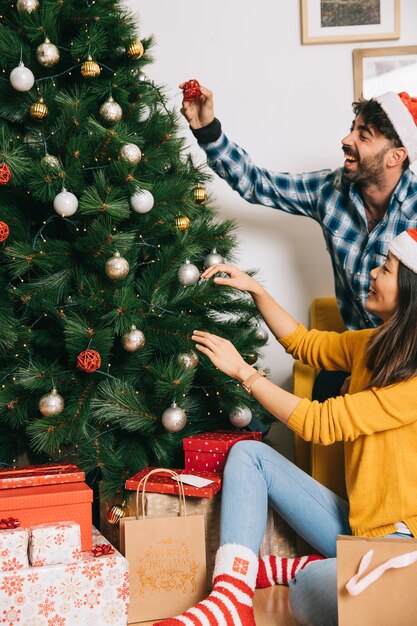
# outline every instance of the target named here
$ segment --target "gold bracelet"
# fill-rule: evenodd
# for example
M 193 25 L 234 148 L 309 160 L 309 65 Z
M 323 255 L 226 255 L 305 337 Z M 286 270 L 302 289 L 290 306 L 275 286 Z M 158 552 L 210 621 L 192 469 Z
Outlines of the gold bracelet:
M 252 395 L 251 385 L 252 385 L 254 381 L 261 377 L 266 377 L 266 373 L 263 371 L 259 370 L 250 375 L 248 378 L 241 382 L 241 384 L 245 392 L 250 396 Z

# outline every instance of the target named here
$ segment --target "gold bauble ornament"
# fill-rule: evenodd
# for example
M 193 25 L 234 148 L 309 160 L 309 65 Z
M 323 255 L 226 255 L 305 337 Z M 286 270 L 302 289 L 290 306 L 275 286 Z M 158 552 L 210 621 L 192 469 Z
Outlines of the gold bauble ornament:
M 64 402 L 63 398 L 59 395 L 56 388 L 53 388 L 51 392 L 42 396 L 39 402 L 39 409 L 42 415 L 48 417 L 58 415 L 64 410 Z
M 258 356 L 254 353 L 248 353 L 244 358 L 244 359 L 249 365 L 253 365 L 257 362 L 258 358 Z
M 30 108 L 30 115 L 33 119 L 40 120 L 44 119 L 48 116 L 49 112 L 48 108 L 44 102 L 43 98 L 40 98 L 37 102 L 33 103 Z
M 99 76 L 101 71 L 99 65 L 93 60 L 91 56 L 88 56 L 87 60 L 81 66 L 81 73 L 83 77 L 89 78 L 93 78 Z
M 129 59 L 137 59 L 141 57 L 144 53 L 144 49 L 143 45 L 140 40 L 135 40 L 131 42 L 126 46 L 126 53 Z
M 200 204 L 204 203 L 207 199 L 207 191 L 203 184 L 201 183 L 197 183 L 196 187 L 194 189 L 194 200 L 199 204 Z
M 17 10 L 21 13 L 31 13 L 39 8 L 39 0 L 17 0 L 16 5 Z
M 112 98 L 114 97 L 109 97 L 101 106 L 99 110 L 99 114 L 102 120 L 109 123 L 114 123 L 119 121 L 122 117 L 122 109 L 120 105 Z
M 132 325 L 129 331 L 123 334 L 122 339 L 122 344 L 124 349 L 129 352 L 136 352 L 143 348 L 145 344 L 145 337 L 142 331 L 141 331 L 134 325 Z
M 121 256 L 119 252 L 115 252 L 114 256 L 107 260 L 105 265 L 105 269 L 106 275 L 110 278 L 114 280 L 120 280 L 124 278 L 128 275 L 129 271 L 129 263 L 125 258 Z
M 36 54 L 37 59 L 39 63 L 43 66 L 48 68 L 54 66 L 59 61 L 60 55 L 59 50 L 56 45 L 52 44 L 47 37 L 44 42 L 37 47 Z
M 107 520 L 110 524 L 115 525 L 120 521 L 120 519 L 126 516 L 126 512 L 125 507 L 126 502 L 124 501 L 119 505 L 113 505 L 109 510 L 107 513 Z
M 190 219 L 186 216 L 180 216 L 176 218 L 176 222 L 175 223 L 177 230 L 182 231 L 186 231 L 189 229 L 190 223 Z

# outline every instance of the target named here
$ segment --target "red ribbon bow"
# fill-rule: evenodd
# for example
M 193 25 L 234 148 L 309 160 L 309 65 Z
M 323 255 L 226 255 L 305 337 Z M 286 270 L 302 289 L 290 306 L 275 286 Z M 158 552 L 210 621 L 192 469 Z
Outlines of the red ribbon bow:
M 98 544 L 92 548 L 92 552 L 93 556 L 98 557 L 114 553 L 115 551 L 112 545 L 103 543 L 104 544 Z
M 21 523 L 17 518 L 10 517 L 8 518 L 4 518 L 0 519 L 0 529 L 13 529 L 19 527 Z

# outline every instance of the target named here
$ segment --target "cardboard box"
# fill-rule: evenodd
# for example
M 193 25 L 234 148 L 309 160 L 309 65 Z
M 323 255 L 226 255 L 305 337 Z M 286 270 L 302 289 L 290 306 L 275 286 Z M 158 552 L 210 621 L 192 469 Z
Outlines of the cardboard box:
M 211 472 L 186 470 L 184 469 L 172 469 L 178 474 L 190 474 L 213 481 L 209 485 L 202 487 L 191 486 L 183 483 L 184 491 L 185 495 L 201 498 L 211 498 L 221 490 L 221 477 L 215 473 Z M 156 474 L 149 478 L 146 485 L 147 492 L 161 493 L 178 494 L 178 486 L 175 480 L 165 474 L 161 473 L 161 475 Z M 151 467 L 147 467 L 127 480 L 125 484 L 126 489 L 136 491 L 140 480 L 155 468 Z
M 51 463 L 35 466 L 11 467 L 0 470 L 0 489 L 7 489 L 25 487 L 73 482 L 83 482 L 85 478 L 85 474 L 76 465 L 70 464 L 63 464 Z
M 81 543 L 83 551 L 90 550 L 92 545 L 92 509 L 93 491 L 83 482 L 44 485 L 14 489 L 0 489 L 0 507 L 1 517 L 6 518 L 10 516 L 20 519 L 21 527 L 34 526 L 71 520 L 78 523 L 81 528 Z
M 183 446 L 185 458 L 185 466 L 186 470 L 201 471 L 208 471 L 221 474 L 226 463 L 228 454 L 232 446 L 236 443 L 243 440 L 262 440 L 262 432 L 218 431 L 191 436 L 183 439 Z

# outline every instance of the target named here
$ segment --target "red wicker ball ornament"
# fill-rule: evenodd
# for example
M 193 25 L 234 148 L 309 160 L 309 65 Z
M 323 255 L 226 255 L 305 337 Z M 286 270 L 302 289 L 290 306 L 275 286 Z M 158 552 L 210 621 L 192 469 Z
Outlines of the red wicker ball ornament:
M 11 172 L 7 164 L 5 163 L 0 163 L 0 184 L 3 185 L 7 184 L 10 181 L 11 177 Z
M 184 84 L 183 91 L 183 99 L 186 101 L 192 101 L 198 99 L 202 94 L 199 83 L 196 79 L 191 79 Z
M 1 221 L 0 222 L 0 242 L 2 242 L 6 240 L 8 238 L 9 234 L 9 228 L 7 224 Z
M 91 373 L 97 370 L 101 365 L 101 358 L 99 352 L 92 350 L 87 350 L 80 353 L 77 358 L 77 368 L 88 373 Z

